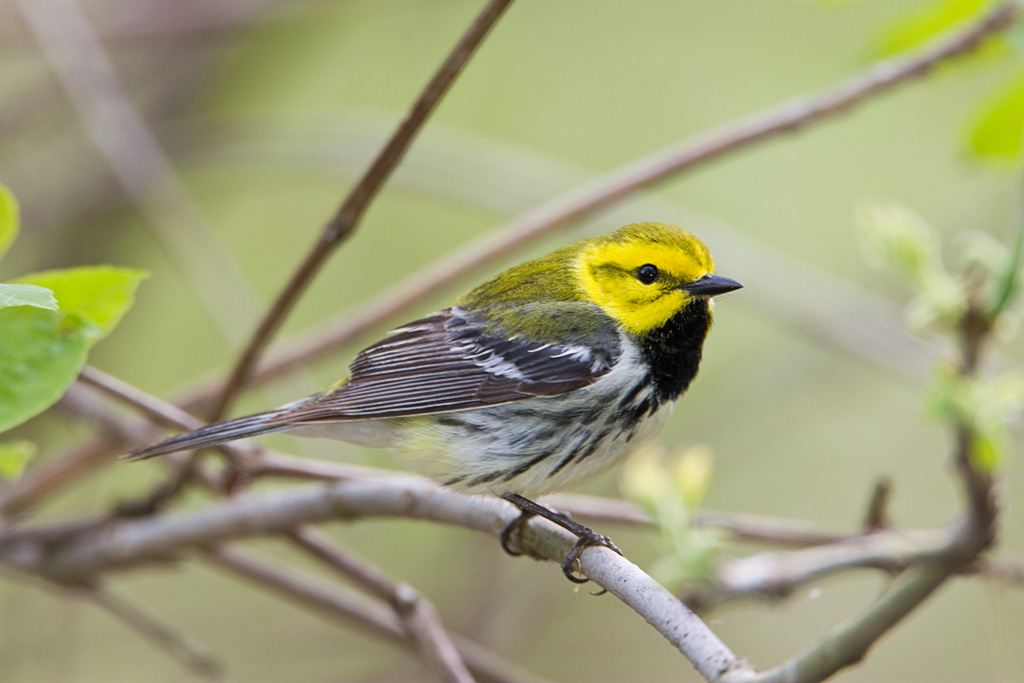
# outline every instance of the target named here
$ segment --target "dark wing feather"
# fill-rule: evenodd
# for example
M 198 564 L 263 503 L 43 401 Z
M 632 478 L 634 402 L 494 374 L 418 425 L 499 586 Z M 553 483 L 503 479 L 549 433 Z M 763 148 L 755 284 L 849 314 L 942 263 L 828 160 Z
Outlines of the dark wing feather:
M 596 325 L 593 317 L 604 315 L 586 304 L 558 304 L 568 315 L 589 316 L 588 344 L 551 344 L 518 340 L 485 328 L 483 323 L 455 307 L 402 327 L 392 335 L 361 352 L 350 366 L 351 376 L 346 383 L 276 418 L 293 424 L 408 416 L 461 410 L 543 396 L 556 396 L 591 384 L 607 372 L 619 356 L 619 336 L 613 323 L 600 319 Z

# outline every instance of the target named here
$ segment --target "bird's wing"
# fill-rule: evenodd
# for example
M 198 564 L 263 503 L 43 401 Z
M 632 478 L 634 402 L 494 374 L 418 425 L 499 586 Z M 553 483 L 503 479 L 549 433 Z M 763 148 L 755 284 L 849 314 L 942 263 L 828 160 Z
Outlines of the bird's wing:
M 276 418 L 294 424 L 408 416 L 461 410 L 543 396 L 554 396 L 587 386 L 606 373 L 620 355 L 620 338 L 614 324 L 595 307 L 584 304 L 558 302 L 548 314 L 559 319 L 561 329 L 570 330 L 569 336 L 583 337 L 581 330 L 586 331 L 586 342 L 555 344 L 524 340 L 508 335 L 455 307 L 399 328 L 392 335 L 362 351 L 350 365 L 350 380 Z

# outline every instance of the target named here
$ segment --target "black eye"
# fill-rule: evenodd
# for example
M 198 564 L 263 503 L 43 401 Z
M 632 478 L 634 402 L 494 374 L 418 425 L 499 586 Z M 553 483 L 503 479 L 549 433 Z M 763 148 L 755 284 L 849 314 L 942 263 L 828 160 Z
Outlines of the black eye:
M 636 274 L 637 279 L 643 284 L 648 285 L 653 283 L 658 280 L 660 274 L 658 268 L 652 264 L 645 264 L 637 269 Z

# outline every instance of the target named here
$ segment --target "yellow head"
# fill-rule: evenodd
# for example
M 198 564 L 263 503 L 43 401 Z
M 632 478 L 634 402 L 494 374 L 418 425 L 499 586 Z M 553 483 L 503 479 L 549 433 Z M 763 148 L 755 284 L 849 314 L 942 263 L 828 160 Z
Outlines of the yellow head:
M 662 326 L 696 297 L 709 297 L 739 288 L 739 283 L 714 275 L 714 262 L 706 246 L 695 236 L 684 229 L 669 225 L 649 222 L 629 225 L 615 232 L 583 242 L 575 262 L 576 275 L 588 298 L 631 333 L 641 335 Z

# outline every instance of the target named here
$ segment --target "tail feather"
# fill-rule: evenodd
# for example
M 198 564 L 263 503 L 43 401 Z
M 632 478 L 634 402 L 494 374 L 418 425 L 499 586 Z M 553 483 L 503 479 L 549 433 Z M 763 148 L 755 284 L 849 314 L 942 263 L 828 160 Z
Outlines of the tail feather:
M 213 446 L 240 439 L 289 429 L 292 425 L 272 420 L 287 411 L 282 408 L 215 423 L 190 432 L 180 434 L 158 443 L 135 451 L 125 456 L 127 460 L 140 460 L 178 451 L 191 450 Z

